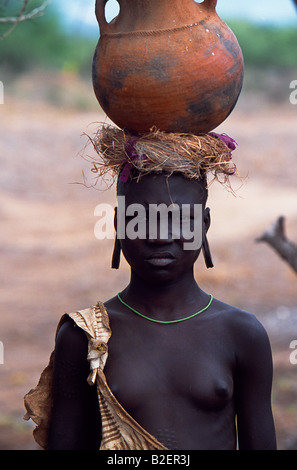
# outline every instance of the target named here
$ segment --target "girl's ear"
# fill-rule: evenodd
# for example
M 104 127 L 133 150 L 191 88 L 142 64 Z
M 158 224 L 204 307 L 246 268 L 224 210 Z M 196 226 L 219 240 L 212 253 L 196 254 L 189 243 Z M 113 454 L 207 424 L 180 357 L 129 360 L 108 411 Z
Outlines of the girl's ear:
M 117 237 L 117 233 L 116 232 L 114 246 L 112 257 L 112 261 L 111 266 L 113 269 L 119 269 L 120 264 L 121 250 L 121 246 L 120 242 Z M 114 214 L 114 223 L 115 231 L 117 231 L 117 207 L 115 207 Z
M 210 214 L 210 209 L 206 208 L 204 212 L 203 224 L 202 243 L 202 250 L 205 262 L 206 268 L 210 268 L 214 267 L 210 250 L 209 244 L 207 238 L 207 232 L 210 226 L 211 221 Z
M 205 233 L 207 233 L 211 223 L 210 208 L 208 207 L 207 206 L 204 210 L 204 220 L 203 220 L 205 228 Z
M 112 260 L 111 267 L 114 269 L 119 269 L 120 264 L 121 250 L 121 245 L 116 235 L 115 239 L 113 252 L 112 256 Z
M 116 206 L 114 209 L 114 226 L 116 232 L 117 230 L 117 212 L 118 208 Z

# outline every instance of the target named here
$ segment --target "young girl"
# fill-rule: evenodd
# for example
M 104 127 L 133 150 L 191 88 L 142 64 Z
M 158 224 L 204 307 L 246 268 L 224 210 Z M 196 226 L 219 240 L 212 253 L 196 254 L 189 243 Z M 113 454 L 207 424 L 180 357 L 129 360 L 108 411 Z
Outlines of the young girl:
M 253 315 L 221 302 L 202 290 L 194 276 L 194 264 L 202 251 L 207 267 L 213 267 L 206 235 L 210 225 L 210 212 L 207 206 L 206 168 L 197 167 L 196 179 L 191 177 L 179 167 L 150 168 L 147 155 L 137 150 L 136 141 L 130 141 L 126 151 L 129 161 L 122 160 L 118 173 L 117 195 L 125 198 L 125 230 L 131 220 L 126 211 L 136 204 L 145 209 L 145 237 L 116 237 L 112 267 L 119 268 L 121 252 L 130 266 L 130 281 L 124 290 L 112 298 L 89 309 L 64 316 L 58 327 L 55 350 L 37 388 L 26 395 L 27 414 L 40 424 L 35 432 L 38 442 L 47 449 L 124 449 L 233 450 L 237 449 L 260 450 L 276 449 L 275 435 L 271 405 L 272 362 L 269 341 L 264 328 Z M 176 207 L 180 216 L 180 232 L 173 231 L 173 218 L 167 217 L 167 236 L 160 233 L 161 221 L 159 216 L 154 236 L 150 230 L 150 207 Z M 201 229 L 201 244 L 191 249 L 185 249 L 186 239 L 183 232 L 182 218 L 185 205 L 189 208 L 189 222 L 193 235 Z M 36 401 L 42 411 L 48 405 L 47 413 L 36 419 Z M 226 165 L 230 165 L 230 153 L 224 146 Z M 212 137 L 212 144 L 218 147 L 217 137 Z

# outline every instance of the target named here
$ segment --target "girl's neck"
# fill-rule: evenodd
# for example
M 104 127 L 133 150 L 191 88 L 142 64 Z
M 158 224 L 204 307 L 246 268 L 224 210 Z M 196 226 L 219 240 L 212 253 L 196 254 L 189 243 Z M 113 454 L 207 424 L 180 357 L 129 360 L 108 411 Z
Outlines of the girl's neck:
M 168 319 L 174 319 L 175 316 L 180 317 L 182 312 L 190 314 L 203 307 L 208 298 L 207 294 L 202 291 L 198 285 L 192 273 L 188 273 L 178 279 L 178 280 L 162 284 L 155 284 L 149 283 L 138 276 L 138 275 L 132 271 L 129 286 L 122 292 L 122 296 L 126 303 L 142 313 L 154 317 L 160 317 L 165 320 Z

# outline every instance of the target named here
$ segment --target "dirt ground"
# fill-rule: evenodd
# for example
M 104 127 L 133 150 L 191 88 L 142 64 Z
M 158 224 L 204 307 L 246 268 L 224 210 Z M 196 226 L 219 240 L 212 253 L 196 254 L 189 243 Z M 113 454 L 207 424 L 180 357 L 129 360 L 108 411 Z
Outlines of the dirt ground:
M 104 301 L 124 287 L 130 274 L 124 261 L 119 271 L 112 271 L 109 266 L 113 240 L 98 241 L 93 233 L 96 219 L 93 212 L 97 204 L 104 201 L 114 203 L 114 189 L 105 191 L 88 188 L 82 184 L 82 169 L 88 174 L 88 164 L 78 155 L 87 141 L 82 132 L 92 133 L 103 116 L 94 101 L 90 84 L 82 84 L 74 77 L 52 77 L 40 74 L 23 78 L 5 87 L 5 102 L 0 107 L 1 120 L 0 135 L 0 217 L 1 221 L 0 242 L 1 263 L 0 280 L 0 336 L 4 349 L 4 363 L 0 365 L 0 449 L 38 449 L 32 438 L 33 424 L 23 421 L 23 397 L 36 383 L 53 347 L 55 328 L 62 313 L 88 307 L 99 299 Z M 271 340 L 274 362 L 273 405 L 279 449 L 297 449 L 297 366 L 290 362 L 290 343 L 297 338 L 297 301 L 296 274 L 266 244 L 254 242 L 256 238 L 281 215 L 285 216 L 288 238 L 297 241 L 296 126 L 296 106 L 289 104 L 289 84 L 287 99 L 277 103 L 267 102 L 260 96 L 243 93 L 236 109 L 219 130 L 232 136 L 240 143 L 234 157 L 244 181 L 234 177 L 235 197 L 216 183 L 211 186 L 209 203 L 212 215 L 212 226 L 208 235 L 216 268 L 207 271 L 199 260 L 196 267 L 197 279 L 203 288 L 222 300 L 254 313 L 266 327 Z

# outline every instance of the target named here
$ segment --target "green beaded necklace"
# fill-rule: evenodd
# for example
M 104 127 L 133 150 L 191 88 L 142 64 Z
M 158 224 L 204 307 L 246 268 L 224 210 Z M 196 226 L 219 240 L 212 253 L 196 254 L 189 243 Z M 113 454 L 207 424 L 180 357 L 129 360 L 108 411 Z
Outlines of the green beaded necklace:
M 117 296 L 120 302 L 135 313 L 140 316 L 150 321 L 163 324 L 169 324 L 181 322 L 188 320 L 198 315 L 204 311 L 208 309 L 211 304 L 213 299 L 213 295 L 210 295 L 210 300 L 206 307 L 205 307 L 201 310 L 187 317 L 181 319 L 168 321 L 157 320 L 146 316 L 137 311 L 122 300 L 119 293 L 118 292 Z

